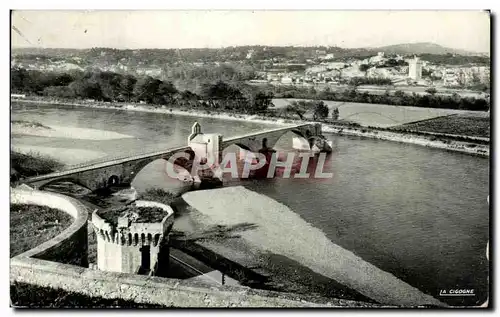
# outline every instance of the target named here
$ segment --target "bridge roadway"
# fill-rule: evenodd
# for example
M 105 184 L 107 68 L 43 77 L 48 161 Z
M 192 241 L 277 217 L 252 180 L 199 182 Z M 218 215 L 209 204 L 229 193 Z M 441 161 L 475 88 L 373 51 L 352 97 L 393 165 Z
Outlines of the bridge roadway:
M 140 170 L 153 161 L 160 159 L 167 160 L 176 153 L 190 151 L 191 146 L 181 146 L 162 151 L 158 151 L 123 157 L 116 158 L 100 162 L 85 163 L 73 166 L 68 169 L 39 176 L 32 177 L 19 181 L 22 183 L 34 186 L 36 188 L 41 189 L 45 186 L 51 183 L 63 181 L 70 181 L 74 183 L 85 187 L 93 191 L 113 185 L 122 184 L 130 184 Z M 303 138 L 308 139 L 321 137 L 321 125 L 317 124 L 302 124 L 283 127 L 223 139 L 220 150 L 234 144 L 246 149 L 257 152 L 261 148 L 263 143 L 267 143 L 267 147 L 272 148 L 281 136 L 290 131 Z

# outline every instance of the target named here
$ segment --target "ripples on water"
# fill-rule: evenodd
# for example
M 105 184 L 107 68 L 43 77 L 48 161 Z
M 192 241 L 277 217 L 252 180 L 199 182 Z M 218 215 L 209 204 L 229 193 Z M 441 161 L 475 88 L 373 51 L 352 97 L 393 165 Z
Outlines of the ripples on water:
M 334 174 L 333 178 L 319 181 L 308 179 L 280 179 L 234 182 L 284 203 L 312 225 L 322 230 L 330 240 L 382 269 L 391 273 L 421 290 L 451 304 L 478 304 L 486 300 L 487 280 L 487 262 L 485 255 L 489 224 L 489 208 L 486 200 L 489 188 L 489 164 L 488 159 L 407 144 L 353 137 L 327 135 L 334 143 L 334 151 L 329 158 L 329 168 Z M 131 135 L 135 138 L 94 142 L 86 140 L 52 139 L 13 135 L 12 145 L 49 145 L 53 147 L 87 149 L 105 152 L 109 157 L 164 149 L 185 145 L 195 117 L 178 117 L 162 114 L 76 108 L 66 109 L 45 106 L 38 108 L 13 107 L 12 120 L 34 120 L 46 125 L 61 125 L 108 130 Z M 221 133 L 230 136 L 273 127 L 249 122 L 197 118 L 204 131 Z M 163 162 L 153 162 L 137 176 L 134 186 L 141 189 L 154 185 L 174 189 L 179 184 L 165 179 Z M 474 297 L 439 298 L 439 289 L 473 288 L 478 295 Z M 289 149 L 291 138 L 287 133 L 280 141 L 276 148 Z

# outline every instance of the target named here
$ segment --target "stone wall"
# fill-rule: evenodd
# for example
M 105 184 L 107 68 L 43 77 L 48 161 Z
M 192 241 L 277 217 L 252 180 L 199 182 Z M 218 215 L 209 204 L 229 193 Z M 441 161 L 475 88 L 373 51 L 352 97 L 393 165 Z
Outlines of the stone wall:
M 104 298 L 119 298 L 127 300 L 132 300 L 138 303 L 152 303 L 175 307 L 350 307 L 363 306 L 363 304 L 354 301 L 334 299 L 328 301 L 318 302 L 306 296 L 240 287 L 210 285 L 202 284 L 198 282 L 121 273 L 107 272 L 31 258 L 12 258 L 11 263 L 10 278 L 11 284 L 15 281 L 62 289 L 73 292 L 79 292 L 89 296 L 100 296 Z
M 87 226 L 88 212 L 85 206 L 75 199 L 59 194 L 26 189 L 12 189 L 10 198 L 11 204 L 24 204 L 41 205 L 60 210 L 67 213 L 74 218 L 74 222 L 60 234 L 52 239 L 40 245 L 15 257 L 34 257 L 45 260 L 88 267 L 87 251 L 88 245 L 88 235 Z

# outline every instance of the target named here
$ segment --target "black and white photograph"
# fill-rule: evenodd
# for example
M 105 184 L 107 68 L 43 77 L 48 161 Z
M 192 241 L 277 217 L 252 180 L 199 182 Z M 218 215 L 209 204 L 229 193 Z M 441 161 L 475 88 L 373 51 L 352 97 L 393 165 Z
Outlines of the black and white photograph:
M 490 174 L 491 130 L 492 12 L 485 10 L 23 10 L 10 10 L 10 168 L 9 254 L 10 307 L 16 310 L 27 308 L 307 308 L 376 310 L 385 308 L 436 309 L 491 308 L 492 178 Z

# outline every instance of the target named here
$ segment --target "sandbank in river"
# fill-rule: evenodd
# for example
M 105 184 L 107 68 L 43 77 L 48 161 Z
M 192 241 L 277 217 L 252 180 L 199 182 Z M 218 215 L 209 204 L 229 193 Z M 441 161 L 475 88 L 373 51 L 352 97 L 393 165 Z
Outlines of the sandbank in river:
M 433 297 L 422 292 L 387 272 L 381 270 L 352 253 L 329 240 L 322 231 L 312 226 L 286 206 L 268 197 L 238 186 L 218 189 L 189 192 L 183 195 L 183 199 L 194 211 L 190 213 L 190 218 L 198 224 L 202 224 L 208 231 L 215 226 L 222 228 L 241 228 L 232 233 L 228 231 L 227 242 L 227 249 L 222 256 L 230 256 L 236 261 L 245 261 L 245 254 L 244 249 L 249 249 L 254 253 L 270 253 L 283 256 L 304 266 L 315 272 L 344 285 L 381 304 L 411 306 L 428 305 L 447 306 Z M 184 229 L 182 223 L 176 223 L 174 228 L 180 231 Z M 245 246 L 236 248 L 239 244 Z

